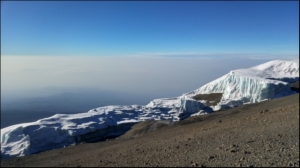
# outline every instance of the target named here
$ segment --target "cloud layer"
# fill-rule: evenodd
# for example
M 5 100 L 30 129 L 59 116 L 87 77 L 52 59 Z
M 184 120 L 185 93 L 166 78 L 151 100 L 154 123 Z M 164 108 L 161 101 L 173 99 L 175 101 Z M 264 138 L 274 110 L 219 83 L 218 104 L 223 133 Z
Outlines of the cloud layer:
M 1 56 L 1 96 L 24 94 L 26 91 L 30 91 L 32 96 L 39 91 L 36 91 L 47 88 L 92 88 L 106 90 L 135 93 L 143 95 L 151 95 L 159 97 L 166 97 L 177 96 L 195 89 L 225 74 L 234 69 L 246 68 L 268 61 L 268 59 L 243 59 L 235 57 L 222 57 L 222 59 L 214 57 L 211 59 L 198 59 L 202 57 L 198 57 L 161 57 L 92 57 L 74 56 L 70 57 L 48 56 Z

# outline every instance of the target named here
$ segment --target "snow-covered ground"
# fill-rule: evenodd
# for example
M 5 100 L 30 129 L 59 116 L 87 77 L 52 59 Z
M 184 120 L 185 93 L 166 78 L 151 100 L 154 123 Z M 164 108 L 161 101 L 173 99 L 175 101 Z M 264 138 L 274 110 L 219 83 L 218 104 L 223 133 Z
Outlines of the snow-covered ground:
M 124 127 L 127 127 L 134 123 L 147 120 L 165 120 L 178 121 L 183 118 L 190 116 L 206 114 L 212 111 L 212 109 L 217 110 L 225 106 L 230 107 L 247 103 L 252 103 L 293 94 L 287 81 L 299 80 L 299 60 L 289 61 L 275 60 L 251 68 L 235 70 L 193 91 L 178 97 L 159 99 L 155 99 L 145 106 L 134 105 L 122 106 L 108 106 L 96 108 L 84 113 L 72 114 L 59 114 L 33 122 L 14 125 L 1 129 L 1 158 L 5 158 L 28 155 L 55 148 L 59 148 L 84 141 L 90 138 L 101 137 L 121 133 L 125 131 Z M 207 107 L 204 100 L 195 101 L 192 97 L 201 94 L 209 94 L 212 93 L 223 93 L 221 100 L 216 106 Z

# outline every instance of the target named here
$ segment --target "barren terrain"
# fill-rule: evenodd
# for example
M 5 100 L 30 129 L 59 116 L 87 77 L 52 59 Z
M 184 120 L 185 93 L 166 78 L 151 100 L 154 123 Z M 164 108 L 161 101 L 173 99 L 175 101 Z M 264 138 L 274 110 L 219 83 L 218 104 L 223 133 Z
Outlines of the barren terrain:
M 116 139 L 110 140 L 104 142 L 86 143 L 60 149 L 56 149 L 29 156 L 6 159 L 1 159 L 1 166 L 27 166 L 31 167 L 50 166 L 143 166 L 203 166 L 207 167 L 214 166 L 246 166 L 250 167 L 265 166 L 299 166 L 299 94 L 295 94 L 290 96 L 258 103 L 240 106 L 232 109 L 217 112 L 207 115 L 191 117 L 179 122 L 174 123 L 149 121 L 140 123 L 132 127 L 132 129 L 122 136 Z

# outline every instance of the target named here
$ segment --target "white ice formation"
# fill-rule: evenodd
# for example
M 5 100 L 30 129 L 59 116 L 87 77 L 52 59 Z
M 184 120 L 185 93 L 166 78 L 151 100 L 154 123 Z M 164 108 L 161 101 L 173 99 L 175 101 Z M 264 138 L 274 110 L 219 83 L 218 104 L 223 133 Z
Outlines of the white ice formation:
M 254 103 L 269 99 L 281 97 L 289 95 L 293 93 L 291 90 L 288 82 L 293 82 L 299 80 L 299 60 L 289 61 L 275 60 L 249 68 L 245 69 L 240 69 L 231 71 L 227 74 L 187 94 L 187 96 L 192 97 L 201 94 L 219 93 L 223 93 L 221 100 L 216 106 L 212 107 L 215 111 L 221 108 L 225 107 L 232 107 L 247 103 Z
M 128 106 L 107 106 L 94 109 L 84 113 L 72 114 L 57 114 L 48 118 L 41 119 L 35 122 L 14 125 L 1 129 L 1 158 L 7 158 L 28 155 L 56 148 L 60 148 L 69 145 L 91 140 L 98 139 L 112 135 L 117 135 L 123 133 L 127 130 L 134 124 L 141 121 L 150 120 L 165 120 L 178 121 L 183 118 L 191 116 L 206 114 L 213 110 L 218 110 L 223 107 L 231 107 L 246 103 L 252 103 L 293 94 L 287 82 L 299 80 L 299 60 L 291 61 L 287 61 L 275 60 L 251 68 L 235 70 L 191 92 L 178 97 L 173 98 L 155 99 L 145 106 L 134 105 Z M 196 101 L 191 97 L 201 94 L 209 94 L 211 93 L 223 93 L 221 100 L 216 106 L 208 107 L 205 100 Z

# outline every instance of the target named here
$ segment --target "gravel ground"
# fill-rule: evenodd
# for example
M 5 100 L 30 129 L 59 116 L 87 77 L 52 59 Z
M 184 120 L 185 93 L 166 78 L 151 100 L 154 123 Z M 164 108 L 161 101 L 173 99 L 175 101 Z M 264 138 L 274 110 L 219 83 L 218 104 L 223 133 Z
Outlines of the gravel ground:
M 115 139 L 103 142 L 85 143 L 79 145 L 58 149 L 52 150 L 29 156 L 6 159 L 1 159 L 1 166 L 26 166 L 30 167 L 53 166 L 71 166 L 75 167 L 98 166 L 109 166 L 113 167 L 122 166 L 132 167 L 133 166 L 149 167 L 160 166 L 213 167 L 217 166 L 258 167 L 264 166 L 295 167 L 299 167 L 299 94 L 295 94 L 287 97 L 262 102 L 255 104 L 244 105 L 232 109 L 216 112 L 208 115 L 191 117 L 179 122 L 172 123 L 164 122 L 146 122 L 140 123 L 132 127 L 132 129 L 122 136 Z

